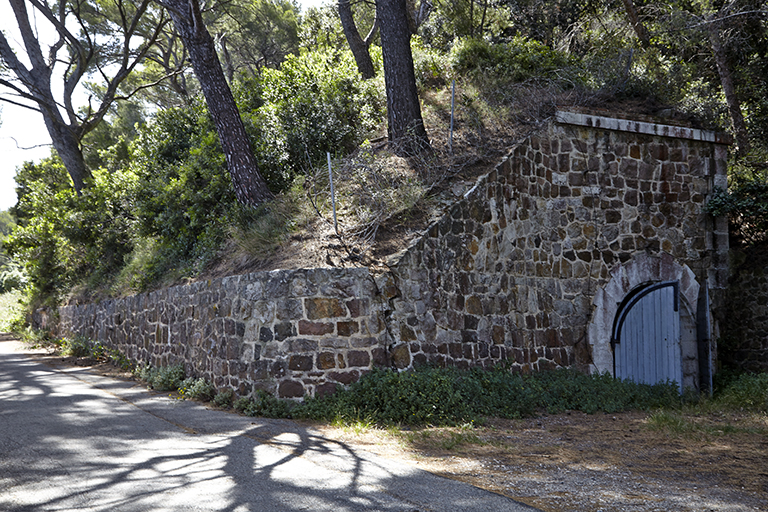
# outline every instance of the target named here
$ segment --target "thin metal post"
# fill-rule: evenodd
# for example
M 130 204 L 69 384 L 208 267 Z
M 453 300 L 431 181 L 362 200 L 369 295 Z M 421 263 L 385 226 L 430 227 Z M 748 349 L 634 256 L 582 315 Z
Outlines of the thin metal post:
M 455 94 L 455 78 L 452 82 L 451 106 L 450 134 L 449 143 L 449 149 L 452 154 L 453 139 L 454 121 L 454 116 Z
M 334 187 L 333 183 L 332 168 L 330 152 L 327 152 L 327 158 L 329 177 L 331 195 L 333 211 L 334 227 L 336 234 L 339 235 L 338 230 L 336 208 Z

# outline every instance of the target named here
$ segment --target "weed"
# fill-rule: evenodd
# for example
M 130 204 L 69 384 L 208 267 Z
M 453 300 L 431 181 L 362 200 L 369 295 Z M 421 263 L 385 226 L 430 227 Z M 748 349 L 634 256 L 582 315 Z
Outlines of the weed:
M 91 357 L 93 354 L 93 343 L 88 338 L 81 336 L 76 336 L 71 339 L 62 339 L 62 355 L 69 357 L 75 357 L 79 358 L 84 357 Z
M 379 425 L 446 425 L 475 424 L 485 416 L 508 418 L 519 418 L 534 415 L 539 409 L 554 413 L 569 410 L 578 410 L 590 413 L 680 406 L 680 397 L 675 386 L 669 383 L 652 386 L 614 379 L 607 375 L 589 375 L 573 370 L 561 370 L 524 376 L 511 373 L 503 367 L 492 370 L 474 369 L 465 372 L 454 368 L 424 368 L 401 373 L 380 369 L 372 371 L 347 389 L 326 397 L 309 399 L 294 411 L 295 416 L 328 421 L 340 420 L 348 424 L 364 421 Z
M 214 397 L 215 389 L 212 384 L 203 378 L 191 378 L 191 377 L 183 380 L 178 389 L 180 397 L 184 399 L 190 399 L 204 401 L 211 401 Z
M 213 398 L 213 403 L 219 407 L 228 408 L 232 407 L 233 405 L 235 395 L 233 390 L 229 389 L 225 389 L 218 392 Z
M 156 368 L 148 365 L 138 366 L 135 372 L 138 378 L 146 382 L 149 387 L 158 391 L 176 391 L 181 387 L 185 377 L 185 371 L 181 364 L 165 367 Z
M 290 417 L 291 405 L 287 402 L 276 398 L 263 390 L 258 390 L 253 397 L 241 397 L 236 400 L 234 404 L 234 409 L 248 416 L 257 416 L 275 418 L 285 418 Z
M 719 394 L 715 395 L 715 401 L 718 406 L 726 408 L 757 412 L 768 412 L 768 373 L 759 373 L 755 374 L 745 373 L 735 378 L 723 387 Z

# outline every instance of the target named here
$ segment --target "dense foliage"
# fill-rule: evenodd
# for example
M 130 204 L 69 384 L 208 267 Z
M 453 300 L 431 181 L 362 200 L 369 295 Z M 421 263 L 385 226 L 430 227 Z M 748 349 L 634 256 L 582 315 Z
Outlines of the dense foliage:
M 236 202 L 216 132 L 205 105 L 196 99 L 186 106 L 163 109 L 137 128 L 107 123 L 104 133 L 91 139 L 91 147 L 104 167 L 94 169 L 91 183 L 79 196 L 70 186 L 63 164 L 55 157 L 27 164 L 16 174 L 19 202 L 13 210 L 19 224 L 6 245 L 17 261 L 25 262 L 30 284 L 29 291 L 36 304 L 54 304 L 80 282 L 103 290 L 105 283 L 122 290 L 141 290 L 164 279 L 176 279 L 199 272 L 219 251 L 229 232 L 229 226 L 257 222 L 263 211 L 248 211 Z M 274 193 L 283 192 L 310 167 L 325 159 L 325 151 L 340 155 L 352 151 L 381 120 L 383 104 L 375 83 L 360 80 L 350 54 L 329 49 L 289 57 L 280 69 L 266 69 L 260 76 L 241 79 L 234 88 L 262 173 Z
M 338 391 L 332 395 L 307 401 L 295 414 L 315 419 L 371 422 L 376 424 L 447 425 L 476 421 L 483 416 L 518 418 L 531 416 L 543 410 L 553 414 L 569 410 L 580 410 L 588 413 L 621 411 L 675 405 L 680 399 L 676 386 L 670 383 L 651 386 L 616 380 L 608 375 L 589 375 L 573 370 L 563 370 L 526 375 L 514 374 L 505 369 L 464 371 L 450 368 L 435 368 L 425 367 L 415 371 L 401 372 L 379 369 L 365 375 L 348 389 Z
M 336 157 L 358 152 L 357 168 L 381 168 L 368 144 L 362 153 L 356 149 L 375 133 L 381 134 L 385 108 L 381 51 L 376 37 L 370 50 L 378 77 L 362 81 L 332 5 L 301 12 L 288 0 L 237 0 L 205 12 L 205 20 L 218 48 L 262 175 L 279 200 L 255 212 L 237 205 L 216 132 L 180 45 L 167 26 L 141 67 L 124 80 L 125 92 L 155 80 L 159 83 L 111 106 L 103 121 L 80 140 L 90 179 L 78 195 L 57 155 L 20 168 L 17 177 L 19 202 L 12 212 L 17 226 L 4 243 L 0 261 L 0 288 L 26 286 L 29 305 L 54 304 L 74 288 L 110 293 L 136 291 L 198 273 L 217 257 L 234 235 L 254 234 L 247 250 L 262 255 L 269 243 L 290 228 L 304 177 L 323 165 L 327 151 Z M 742 172 L 740 168 L 764 169 L 768 128 L 766 81 L 768 41 L 764 4 L 747 0 L 726 4 L 645 2 L 636 4 L 640 23 L 631 23 L 626 2 L 504 0 L 495 4 L 458 0 L 436 3 L 431 15 L 422 20 L 412 44 L 417 82 L 424 96 L 445 91 L 454 78 L 460 86 L 459 106 L 472 112 L 480 130 L 488 114 L 513 110 L 506 102 L 530 93 L 532 85 L 551 87 L 545 94 L 525 100 L 532 104 L 566 92 L 571 100 L 600 105 L 605 98 L 650 101 L 693 114 L 701 125 L 729 130 L 733 111 L 723 92 L 722 70 L 715 64 L 711 42 L 721 42 L 749 132 L 752 150 L 733 166 L 730 190 L 716 193 L 708 208 L 714 214 L 729 214 L 746 242 L 763 239 L 767 226 L 768 201 L 765 172 Z M 375 189 L 378 195 L 413 203 L 432 183 L 392 183 L 401 194 Z M 374 9 L 359 4 L 353 11 L 362 30 L 373 24 Z M 360 219 L 378 215 L 362 215 L 364 198 L 350 205 Z M 90 85 L 96 98 L 108 93 L 102 86 Z

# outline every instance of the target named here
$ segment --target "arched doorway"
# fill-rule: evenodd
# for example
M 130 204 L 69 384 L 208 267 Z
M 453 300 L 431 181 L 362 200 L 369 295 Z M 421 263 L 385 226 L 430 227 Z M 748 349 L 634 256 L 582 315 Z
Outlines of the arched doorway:
M 668 381 L 676 382 L 682 392 L 683 374 L 681 340 L 681 318 L 678 280 L 643 285 L 631 291 L 620 304 L 614 320 L 611 341 L 613 352 L 613 372 L 615 377 L 641 383 L 652 384 Z
M 672 300 L 676 295 L 679 319 L 680 363 L 682 377 L 670 379 L 682 383 L 681 389 L 689 388 L 700 389 L 699 377 L 701 373 L 699 367 L 699 360 L 706 365 L 708 354 L 700 358 L 698 351 L 697 317 L 700 287 L 693 272 L 687 265 L 677 263 L 669 254 L 663 253 L 658 256 L 639 254 L 631 260 L 614 268 L 608 282 L 598 289 L 593 299 L 593 312 L 588 328 L 588 337 L 592 359 L 591 371 L 617 375 L 614 366 L 614 353 L 617 323 L 621 310 L 625 316 L 631 312 L 630 303 L 635 299 L 640 302 L 662 300 L 653 293 L 671 293 Z M 619 348 L 628 354 L 631 350 Z

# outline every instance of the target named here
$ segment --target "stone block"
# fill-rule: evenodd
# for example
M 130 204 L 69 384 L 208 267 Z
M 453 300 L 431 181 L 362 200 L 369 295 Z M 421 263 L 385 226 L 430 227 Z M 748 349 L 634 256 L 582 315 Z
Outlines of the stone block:
M 332 372 L 328 374 L 329 378 L 337 382 L 342 384 L 347 385 L 351 384 L 360 379 L 360 373 L 357 369 L 345 372 Z
M 318 350 L 318 342 L 315 340 L 300 338 L 296 338 L 298 339 L 293 339 L 288 342 L 288 351 L 296 353 L 310 352 L 314 352 Z
M 278 387 L 278 397 L 283 398 L 302 398 L 305 394 L 305 390 L 304 385 L 300 382 L 291 380 L 287 380 L 281 382 Z
M 306 309 L 306 317 L 310 320 L 316 320 L 332 318 L 347 317 L 347 310 L 344 304 L 340 299 L 332 298 L 308 298 L 304 300 L 304 305 Z
M 276 341 L 284 341 L 284 340 L 297 335 L 295 325 L 291 322 L 282 322 L 274 324 L 274 335 Z
M 350 367 L 369 367 L 371 360 L 370 355 L 367 351 L 351 350 L 347 354 L 347 362 Z
M 313 357 L 309 355 L 292 355 L 289 360 L 288 368 L 293 371 L 310 371 L 313 367 Z
M 336 326 L 337 330 L 337 334 L 340 336 L 348 337 L 359 332 L 359 326 L 357 321 L 346 321 L 342 322 L 337 322 Z
M 409 348 L 407 344 L 400 344 L 392 348 L 390 352 L 392 361 L 395 367 L 399 369 L 404 369 L 410 367 L 411 363 L 411 356 Z
M 301 299 L 291 299 L 275 298 L 275 315 L 278 320 L 297 320 L 303 318 L 304 314 Z
M 334 323 L 328 322 L 316 322 L 305 320 L 300 320 L 298 324 L 298 333 L 301 335 L 306 335 L 321 336 L 326 334 L 330 334 L 334 332 Z
M 317 355 L 316 367 L 321 370 L 326 370 L 336 368 L 336 354 L 331 352 L 322 352 Z

